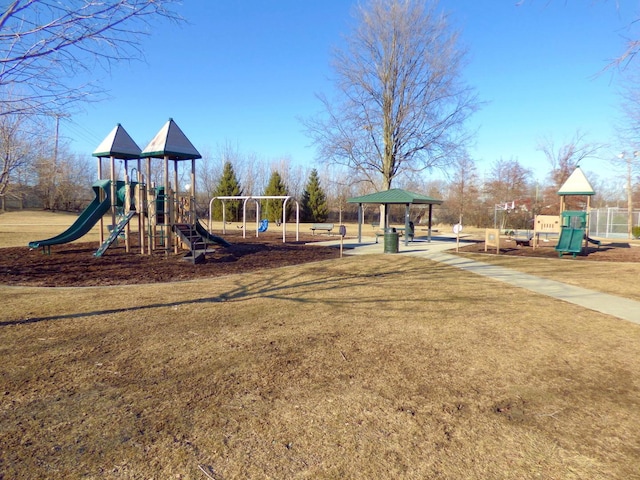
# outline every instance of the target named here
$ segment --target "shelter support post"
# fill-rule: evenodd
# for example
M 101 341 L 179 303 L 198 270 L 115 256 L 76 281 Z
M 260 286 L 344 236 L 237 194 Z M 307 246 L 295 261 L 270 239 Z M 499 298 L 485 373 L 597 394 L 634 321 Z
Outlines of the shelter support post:
M 358 243 L 362 243 L 362 232 L 363 212 L 363 207 L 362 203 L 358 203 Z
M 410 205 L 408 202 L 405 206 L 405 229 L 404 233 L 405 235 L 404 242 L 405 246 L 408 246 L 409 241 L 410 215 Z

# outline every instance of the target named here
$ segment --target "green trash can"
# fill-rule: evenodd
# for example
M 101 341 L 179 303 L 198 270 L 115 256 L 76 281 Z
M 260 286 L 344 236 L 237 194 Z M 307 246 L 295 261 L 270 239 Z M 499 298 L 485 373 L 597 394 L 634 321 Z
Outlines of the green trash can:
M 399 245 L 399 235 L 395 228 L 386 228 L 384 235 L 384 253 L 398 253 Z

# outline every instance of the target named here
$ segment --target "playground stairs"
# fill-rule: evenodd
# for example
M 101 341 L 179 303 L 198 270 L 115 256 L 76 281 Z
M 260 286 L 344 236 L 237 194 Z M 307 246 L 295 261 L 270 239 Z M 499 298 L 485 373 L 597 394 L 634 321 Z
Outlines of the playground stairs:
M 207 242 L 197 231 L 195 225 L 185 224 L 173 224 L 174 232 L 187 247 L 190 251 L 184 257 L 185 260 L 191 261 L 195 264 L 199 264 L 205 262 L 205 255 L 207 248 Z
M 95 257 L 101 257 L 106 251 L 117 239 L 122 233 L 125 227 L 136 213 L 135 211 L 131 211 L 121 219 L 117 225 L 112 229 L 111 228 L 110 234 L 94 254 Z

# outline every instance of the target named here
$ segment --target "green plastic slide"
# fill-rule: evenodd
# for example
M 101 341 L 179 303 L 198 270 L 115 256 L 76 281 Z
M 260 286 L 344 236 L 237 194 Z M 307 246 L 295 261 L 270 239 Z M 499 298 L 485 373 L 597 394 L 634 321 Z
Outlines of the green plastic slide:
M 68 243 L 76 240 L 88 233 L 104 214 L 108 212 L 111 206 L 110 180 L 100 180 L 92 185 L 96 197 L 93 200 L 69 228 L 57 236 L 47 239 L 30 242 L 28 246 L 33 249 L 53 245 Z M 100 191 L 105 193 L 104 199 L 100 201 Z
M 195 223 L 197 233 L 208 242 L 216 244 L 227 247 L 231 245 L 231 244 L 221 237 L 209 233 L 207 229 L 201 224 L 199 220 L 196 220 L 196 225 Z
M 563 227 L 561 231 L 559 240 L 555 248 L 561 255 L 564 253 L 569 253 L 576 254 L 582 252 L 582 246 L 585 233 L 585 229 L 581 228 L 577 228 Z

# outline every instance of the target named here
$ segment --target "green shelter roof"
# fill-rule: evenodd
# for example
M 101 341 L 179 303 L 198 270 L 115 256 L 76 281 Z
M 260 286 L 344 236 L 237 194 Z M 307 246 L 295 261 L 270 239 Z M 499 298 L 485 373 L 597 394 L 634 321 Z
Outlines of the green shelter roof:
M 348 203 L 371 204 L 434 204 L 438 205 L 442 204 L 442 200 L 436 199 L 431 197 L 401 189 L 390 189 L 388 190 L 374 193 L 362 196 L 351 198 L 347 200 Z

